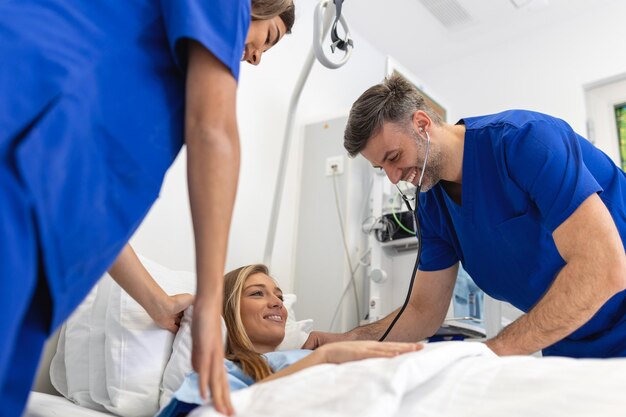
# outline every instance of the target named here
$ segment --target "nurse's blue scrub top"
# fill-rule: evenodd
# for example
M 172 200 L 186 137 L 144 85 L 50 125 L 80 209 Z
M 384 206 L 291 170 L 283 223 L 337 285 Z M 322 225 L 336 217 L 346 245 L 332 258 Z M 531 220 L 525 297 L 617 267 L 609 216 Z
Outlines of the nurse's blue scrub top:
M 584 199 L 597 192 L 613 216 L 623 242 L 626 242 L 626 175 L 610 158 L 572 130 L 565 121 L 534 112 L 513 110 L 498 114 L 463 119 L 466 128 L 462 177 L 462 206 L 455 203 L 439 184 L 421 195 L 419 214 L 423 232 L 423 252 L 419 270 L 430 271 L 445 269 L 460 261 L 481 289 L 494 298 L 507 301 L 526 313 L 539 301 L 565 263 L 557 251 L 552 232 L 577 209 Z M 590 321 L 565 339 L 543 350 L 544 355 L 560 355 L 578 357 L 626 356 L 626 292 L 621 292 L 608 301 Z
M 250 21 L 250 0 L 126 0 L 122 2 L 105 0 L 72 1 L 19 0 L 0 3 L 0 144 L 0 163 L 9 165 L 18 181 L 23 182 L 31 194 L 39 236 L 24 236 L 38 241 L 54 306 L 52 328 L 63 321 L 115 259 L 157 197 L 165 173 L 184 143 L 183 128 L 186 53 L 183 40 L 192 39 L 201 43 L 229 68 L 236 80 Z

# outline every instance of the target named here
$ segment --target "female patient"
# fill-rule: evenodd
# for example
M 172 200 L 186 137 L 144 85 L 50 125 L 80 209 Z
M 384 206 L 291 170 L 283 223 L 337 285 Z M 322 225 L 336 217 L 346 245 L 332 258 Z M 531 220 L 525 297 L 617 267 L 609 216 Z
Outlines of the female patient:
M 283 305 L 283 294 L 275 281 L 270 277 L 266 266 L 257 264 L 239 268 L 225 275 L 223 313 L 227 330 L 226 356 L 225 364 L 231 390 L 244 388 L 256 382 L 263 382 L 282 377 L 315 365 L 327 363 L 341 363 L 376 357 L 392 357 L 396 355 L 421 349 L 421 345 L 409 343 L 383 343 L 372 341 L 349 341 L 327 344 L 314 351 L 307 350 L 275 351 L 285 336 L 285 326 L 288 312 Z M 187 377 L 169 405 L 162 410 L 158 417 L 183 416 L 198 405 L 203 403 L 197 391 L 197 375 L 194 373 Z

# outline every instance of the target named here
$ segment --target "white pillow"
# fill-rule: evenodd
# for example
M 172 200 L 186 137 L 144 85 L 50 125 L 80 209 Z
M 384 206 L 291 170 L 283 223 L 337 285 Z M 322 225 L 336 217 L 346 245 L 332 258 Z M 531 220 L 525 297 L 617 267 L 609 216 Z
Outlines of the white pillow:
M 152 416 L 159 410 L 159 389 L 164 369 L 170 357 L 174 334 L 157 326 L 142 307 L 118 286 L 114 285 L 110 293 L 105 325 L 105 371 L 109 402 L 103 404 L 109 411 L 126 416 Z M 195 293 L 195 274 L 189 272 L 173 271 L 145 258 L 140 258 L 143 264 L 163 290 L 170 295 L 181 293 Z
M 104 383 L 106 377 L 105 370 L 105 319 L 111 291 L 114 286 L 120 288 L 109 274 L 106 274 L 99 282 L 95 299 L 93 303 L 90 320 L 89 351 L 89 392 L 92 400 L 102 406 L 110 401 L 106 385 Z
M 172 354 L 163 374 L 163 380 L 161 388 L 160 407 L 162 408 L 170 402 L 173 394 L 181 385 L 186 375 L 192 372 L 191 359 L 191 348 L 192 344 L 191 335 L 191 328 L 192 308 L 189 308 L 185 313 L 179 330 L 174 341 Z M 285 338 L 277 350 L 287 350 L 300 349 L 302 345 L 306 340 L 313 327 L 313 320 L 310 319 L 306 320 L 296 321 L 295 314 L 292 308 L 297 300 L 296 294 L 284 294 L 284 305 L 288 312 L 288 317 L 285 330 Z M 222 319 L 222 338 L 226 342 L 226 329 L 224 321 Z
M 282 342 L 277 348 L 278 351 L 282 351 L 300 349 L 307 339 L 313 328 L 313 319 L 307 319 L 305 320 L 295 321 L 286 323 L 285 333 L 285 337 Z
M 67 324 L 64 323 L 60 331 L 56 351 L 51 361 L 50 368 L 50 379 L 53 386 L 57 391 L 65 397 L 68 397 L 68 391 L 65 361 L 65 339 L 66 341 L 65 333 Z
M 173 343 L 171 356 L 164 370 L 159 403 L 161 408 L 169 403 L 174 393 L 181 385 L 186 375 L 192 372 L 191 357 L 192 340 L 191 333 L 191 325 L 193 314 L 193 306 L 191 306 L 185 312 L 178 332 Z M 222 340 L 226 343 L 226 326 L 222 317 Z
M 294 306 L 297 300 L 297 296 L 294 294 L 289 293 L 287 294 L 283 294 L 283 305 L 286 310 L 287 310 L 288 314 L 287 323 L 294 322 L 296 321 Z
M 58 347 L 64 348 L 64 359 L 67 388 L 67 393 L 59 391 L 72 401 L 79 405 L 98 410 L 104 410 L 100 405 L 92 400 L 89 390 L 89 368 L 90 356 L 89 352 L 90 322 L 93 307 L 97 294 L 99 286 L 97 285 L 90 292 L 85 299 L 68 319 L 65 324 L 65 332 L 61 335 Z M 59 377 L 51 375 L 51 380 L 59 380 Z M 57 356 L 61 353 L 57 347 Z M 53 361 L 58 362 L 58 360 L 53 359 Z M 58 371 L 57 366 L 54 371 Z
M 102 411 L 108 410 L 125 415 L 152 415 L 158 408 L 159 388 L 163 371 L 171 352 L 171 346 L 174 336 L 168 331 L 157 327 L 143 309 L 115 283 L 109 275 L 105 275 L 68 319 L 61 329 L 57 349 L 50 366 L 50 377 L 54 387 L 65 397 L 82 406 Z M 185 293 L 195 293 L 195 274 L 170 270 L 150 260 L 140 257 L 145 267 L 168 294 Z
M 294 294 L 283 294 L 283 304 L 288 312 L 288 316 L 285 331 L 285 337 L 282 342 L 277 348 L 278 351 L 300 349 L 307 339 L 313 328 L 313 320 L 311 319 L 297 321 L 295 315 L 294 306 L 297 301 L 297 296 Z

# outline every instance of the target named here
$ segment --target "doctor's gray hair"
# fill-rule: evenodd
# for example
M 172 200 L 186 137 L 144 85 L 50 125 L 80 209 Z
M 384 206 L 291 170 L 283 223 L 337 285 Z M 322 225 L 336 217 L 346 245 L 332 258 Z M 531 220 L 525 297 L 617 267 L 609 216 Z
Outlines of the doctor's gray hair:
M 385 122 L 397 123 L 408 128 L 409 124 L 414 113 L 419 110 L 425 111 L 436 125 L 442 125 L 442 118 L 430 108 L 412 83 L 398 73 L 395 73 L 379 84 L 369 88 L 356 100 L 351 109 L 344 135 L 344 147 L 351 157 L 358 155 L 366 146 L 371 137 L 378 134 Z
M 252 20 L 270 20 L 278 15 L 286 26 L 287 33 L 291 33 L 291 30 L 295 21 L 295 6 L 293 0 L 252 0 L 251 5 L 252 10 L 251 12 Z

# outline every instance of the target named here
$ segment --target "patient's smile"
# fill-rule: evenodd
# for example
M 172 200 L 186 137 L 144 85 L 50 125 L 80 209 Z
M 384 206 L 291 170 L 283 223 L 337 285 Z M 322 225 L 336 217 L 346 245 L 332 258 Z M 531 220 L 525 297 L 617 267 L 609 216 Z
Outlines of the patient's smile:
M 271 315 L 263 317 L 268 320 L 273 321 L 280 323 L 284 322 L 283 321 L 283 318 L 279 315 Z

